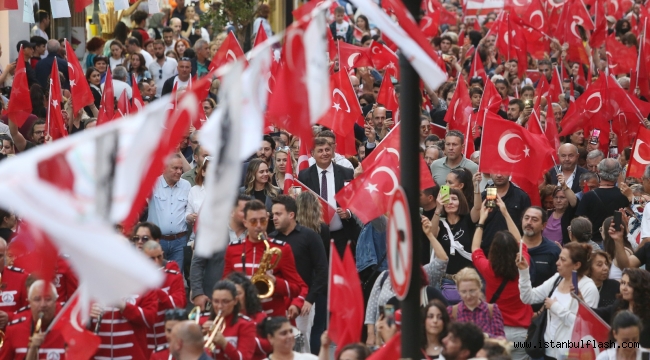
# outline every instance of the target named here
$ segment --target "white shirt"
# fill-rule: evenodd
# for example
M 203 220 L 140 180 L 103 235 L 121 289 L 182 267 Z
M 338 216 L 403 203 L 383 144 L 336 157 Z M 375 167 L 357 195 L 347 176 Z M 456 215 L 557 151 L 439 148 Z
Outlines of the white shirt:
M 345 21 L 344 20 L 341 24 L 337 23 L 336 24 L 336 35 L 345 38 L 347 34 L 348 29 L 350 25 L 350 24 Z
M 132 88 L 126 82 L 119 80 L 113 79 L 114 97 L 117 99 L 119 99 L 123 91 L 127 91 L 127 98 L 130 99 L 132 98 Z
M 186 81 L 181 81 L 177 76 L 174 81 L 174 85 L 177 89 L 177 90 L 182 88 L 184 87 L 188 87 L 190 83 L 191 79 L 191 77 Z
M 156 83 L 157 88 L 157 92 L 156 96 L 159 97 L 161 96 L 163 86 L 166 80 L 177 74 L 177 62 L 174 58 L 164 57 L 165 60 L 162 65 L 156 60 L 147 66 L 152 76 Z
M 154 59 L 147 51 L 143 50 L 142 49 L 139 53 L 143 56 L 145 60 L 145 64 L 147 68 L 148 68 L 150 64 L 154 61 Z
M 573 172 L 566 181 L 566 184 L 568 188 L 571 188 L 573 183 L 575 179 L 577 169 L 577 165 L 576 165 Z M 559 170 L 561 171 L 557 174 L 561 174 L 563 170 Z M 557 185 L 560 186 L 560 184 L 558 181 Z
M 171 50 L 174 50 L 175 52 L 175 46 L 176 40 L 172 40 L 172 44 L 169 46 L 165 45 L 165 53 L 166 53 Z
M 190 214 L 194 214 L 194 213 L 198 214 L 201 208 L 203 202 L 205 198 L 205 191 L 204 186 L 195 185 L 190 189 L 188 198 L 187 207 L 185 213 L 185 219 Z M 194 230 L 191 235 L 189 240 L 191 241 L 195 240 L 196 235 Z
M 354 170 L 354 166 L 352 164 L 348 159 L 343 156 L 335 152 L 334 161 L 336 164 L 344 167 L 349 168 Z M 311 166 L 315 164 L 315 159 L 311 156 L 308 160 L 309 166 Z
M 109 60 L 111 72 L 113 72 L 116 66 L 119 65 L 123 64 L 125 60 L 124 58 L 116 59 L 109 57 Z
M 643 238 L 650 237 L 650 206 L 645 206 L 643 213 L 641 224 L 641 240 L 643 240 Z
M 191 186 L 187 180 L 181 179 L 172 187 L 169 186 L 162 175 L 161 175 L 156 182 L 149 202 L 148 221 L 154 223 L 160 228 L 163 235 L 171 235 L 186 231 L 187 225 L 185 218 L 185 214 L 188 202 L 188 197 Z
M 323 170 L 326 170 L 325 176 L 327 180 L 327 197 L 325 198 L 322 193 L 322 190 L 320 195 L 331 205 L 336 209 L 337 205 L 335 198 L 335 187 L 334 168 L 332 163 L 325 169 L 321 169 L 318 165 L 316 167 L 318 175 L 319 189 L 322 189 L 322 176 Z M 336 231 L 342 229 L 343 226 L 340 218 L 338 214 L 335 214 L 330 223 L 330 231 Z

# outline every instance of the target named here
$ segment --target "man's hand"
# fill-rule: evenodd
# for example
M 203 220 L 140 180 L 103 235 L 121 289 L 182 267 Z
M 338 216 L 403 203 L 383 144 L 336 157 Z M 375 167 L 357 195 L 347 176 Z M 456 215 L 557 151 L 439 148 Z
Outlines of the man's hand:
M 39 348 L 43 344 L 46 333 L 34 333 L 30 339 L 30 343 L 29 344 L 30 348 Z
M 294 320 L 299 314 L 300 316 L 300 309 L 295 305 L 291 305 L 288 310 L 288 317 L 290 320 Z
M 372 126 L 368 123 L 366 123 L 364 127 L 364 131 L 365 135 L 367 138 L 367 142 L 370 143 L 374 143 L 376 140 L 376 133 Z
M 93 318 L 97 319 L 102 315 L 104 311 L 103 306 L 97 303 L 96 303 L 92 305 L 90 311 L 90 317 Z
M 8 323 L 8 315 L 6 312 L 2 311 L 0 311 L 0 328 L 5 328 Z
M 202 294 L 197 296 L 192 299 L 192 303 L 196 306 L 200 307 L 201 311 L 204 311 L 206 306 L 206 305 L 210 300 L 206 295 Z
M 300 315 L 303 316 L 307 316 L 310 312 L 312 308 L 312 303 L 305 301 L 303 305 L 302 310 Z
M 339 207 L 339 208 L 336 209 L 337 214 L 338 214 L 341 219 L 345 220 L 350 218 L 350 216 L 347 210 Z

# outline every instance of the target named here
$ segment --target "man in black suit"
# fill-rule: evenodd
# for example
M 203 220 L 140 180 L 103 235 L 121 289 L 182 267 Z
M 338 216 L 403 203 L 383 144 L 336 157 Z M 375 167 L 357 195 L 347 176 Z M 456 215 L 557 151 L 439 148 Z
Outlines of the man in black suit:
M 38 62 L 35 69 L 36 78 L 41 86 L 46 92 L 49 88 L 49 81 L 54 61 L 57 61 L 58 69 L 64 76 L 64 80 L 61 84 L 63 89 L 70 89 L 69 83 L 68 62 L 58 55 L 61 46 L 58 40 L 51 39 L 47 43 L 47 48 L 48 56 Z
M 582 191 L 579 180 L 581 175 L 589 171 L 577 165 L 579 156 L 578 153 L 578 149 L 575 145 L 568 143 L 559 146 L 558 153 L 561 165 L 561 172 L 568 187 L 575 193 Z M 557 168 L 553 167 L 549 172 L 551 180 L 551 184 L 558 184 L 557 172 Z
M 348 239 L 355 242 L 360 232 L 359 227 L 348 209 L 343 209 L 338 206 L 334 198 L 335 194 L 343 188 L 347 182 L 351 181 L 354 177 L 354 171 L 336 164 L 332 161 L 334 153 L 328 138 L 319 138 L 314 139 L 314 147 L 312 155 L 316 162 L 315 164 L 300 172 L 298 178 L 302 183 L 325 199 L 328 203 L 335 207 L 337 213 L 329 224 L 332 238 L 334 239 L 335 245 L 340 255 L 343 256 Z

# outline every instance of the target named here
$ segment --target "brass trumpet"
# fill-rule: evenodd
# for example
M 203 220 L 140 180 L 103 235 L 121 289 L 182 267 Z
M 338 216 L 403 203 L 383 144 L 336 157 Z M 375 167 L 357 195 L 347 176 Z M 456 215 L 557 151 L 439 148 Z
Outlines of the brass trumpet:
M 38 315 L 38 319 L 36 322 L 34 329 L 33 334 L 40 333 L 38 334 L 42 333 L 42 320 L 44 316 L 44 314 L 43 312 L 39 312 Z
M 267 271 L 272 270 L 277 267 L 282 256 L 282 251 L 277 248 L 271 248 L 266 237 L 262 232 L 258 236 L 258 240 L 264 241 L 265 247 L 266 248 L 259 264 L 259 267 L 251 278 L 251 281 L 258 291 L 258 297 L 261 299 L 265 299 L 273 296 L 275 284 L 267 274 Z M 274 263 L 271 262 L 274 255 L 276 256 Z
M 222 333 L 225 329 L 224 317 L 221 315 L 221 311 L 219 311 L 209 331 L 209 335 L 204 345 L 204 348 L 208 348 L 212 353 L 215 349 L 214 339 L 218 333 Z
M 193 320 L 198 326 L 199 324 L 201 313 L 201 309 L 199 306 L 195 306 L 190 312 L 188 315 L 188 320 Z

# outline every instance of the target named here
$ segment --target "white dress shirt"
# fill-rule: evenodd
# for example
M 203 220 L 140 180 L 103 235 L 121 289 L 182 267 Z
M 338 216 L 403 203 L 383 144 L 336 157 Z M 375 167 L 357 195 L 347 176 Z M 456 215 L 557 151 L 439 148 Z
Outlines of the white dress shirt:
M 157 90 L 156 95 L 159 99 L 161 96 L 163 87 L 166 80 L 177 74 L 177 62 L 174 58 L 165 57 L 165 60 L 161 66 L 156 59 L 147 66 L 150 72 L 152 77 L 156 83 Z
M 316 168 L 318 173 L 319 189 L 322 189 L 322 176 L 323 170 L 328 171 L 325 173 L 327 181 L 327 198 L 324 197 L 322 193 L 320 195 L 331 205 L 336 209 L 337 205 L 335 198 L 335 194 L 336 192 L 335 187 L 334 168 L 331 162 L 330 165 L 325 169 L 320 168 L 317 164 Z M 343 225 L 341 219 L 338 214 L 335 214 L 330 223 L 330 231 L 336 231 L 342 229 Z
M 187 207 L 185 212 L 185 216 L 187 219 L 187 216 L 194 213 L 198 214 L 201 208 L 203 202 L 205 198 L 205 190 L 203 185 L 195 185 L 190 189 L 188 199 Z M 193 231 L 189 240 L 191 241 L 195 240 L 196 235 Z
M 187 180 L 180 179 L 172 188 L 166 181 L 162 175 L 156 181 L 149 204 L 148 216 L 147 221 L 154 223 L 159 227 L 163 235 L 174 235 L 186 231 L 187 227 L 185 216 L 188 203 L 188 198 L 191 186 Z
M 132 98 L 132 87 L 128 85 L 129 84 L 125 82 L 120 80 L 114 79 L 113 80 L 114 98 L 119 99 L 123 91 L 127 91 L 127 98 L 130 99 Z

